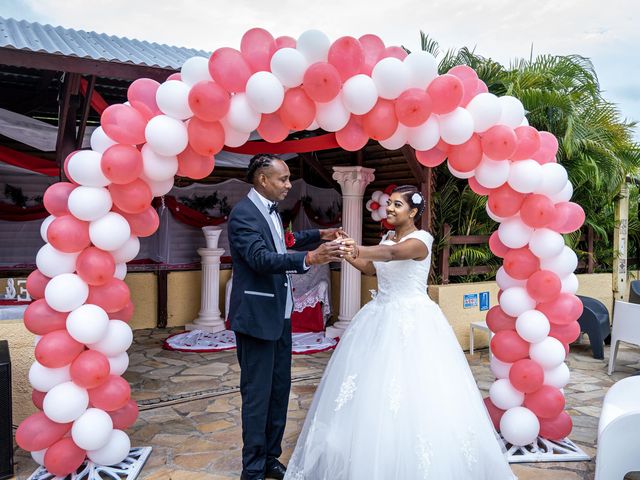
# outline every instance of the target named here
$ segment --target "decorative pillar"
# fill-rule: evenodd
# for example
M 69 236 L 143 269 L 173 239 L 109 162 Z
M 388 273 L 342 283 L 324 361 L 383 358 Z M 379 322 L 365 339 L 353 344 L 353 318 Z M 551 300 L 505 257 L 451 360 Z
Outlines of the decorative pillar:
M 221 316 L 221 312 L 219 308 L 219 287 L 220 259 L 225 250 L 221 248 L 217 248 L 220 235 L 222 231 L 221 227 L 211 226 L 202 227 L 206 240 L 207 244 L 206 248 L 201 248 L 197 250 L 201 258 L 201 308 L 198 316 L 193 323 L 185 325 L 187 330 L 199 330 L 212 333 L 225 330 L 224 320 Z
M 614 256 L 612 274 L 613 272 L 612 287 L 614 300 L 624 300 L 627 292 L 627 259 L 629 200 L 629 188 L 626 182 L 622 184 L 615 206 L 615 224 L 613 238 L 614 242 L 613 249 Z
M 363 196 L 367 185 L 374 180 L 374 169 L 357 166 L 333 167 L 334 172 L 333 177 L 340 185 L 343 197 L 342 216 L 342 222 L 343 228 L 359 245 L 362 241 L 363 207 Z M 361 291 L 361 273 L 346 262 L 342 262 L 341 274 L 340 306 L 338 320 L 332 327 L 327 327 L 326 337 L 335 338 L 341 336 L 360 307 Z

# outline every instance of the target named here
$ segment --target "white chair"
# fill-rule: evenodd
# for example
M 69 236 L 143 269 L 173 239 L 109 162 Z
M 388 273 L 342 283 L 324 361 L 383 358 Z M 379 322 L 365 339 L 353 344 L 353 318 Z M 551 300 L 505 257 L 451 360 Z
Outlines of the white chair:
M 611 375 L 615 368 L 615 363 L 618 351 L 619 342 L 630 343 L 640 347 L 640 304 L 631 303 L 620 301 L 616 301 L 614 306 L 613 323 L 611 338 L 610 354 L 608 370 L 608 374 Z
M 470 322 L 470 354 L 473 355 L 474 353 L 474 331 L 477 330 L 486 331 L 489 336 L 489 343 L 493 335 L 491 331 L 487 325 L 486 321 L 481 321 L 477 322 Z M 489 354 L 491 357 L 491 352 L 489 349 Z
M 623 480 L 626 474 L 633 471 L 640 471 L 640 376 L 632 376 L 619 381 L 610 388 L 604 399 L 598 429 L 597 454 L 595 480 Z

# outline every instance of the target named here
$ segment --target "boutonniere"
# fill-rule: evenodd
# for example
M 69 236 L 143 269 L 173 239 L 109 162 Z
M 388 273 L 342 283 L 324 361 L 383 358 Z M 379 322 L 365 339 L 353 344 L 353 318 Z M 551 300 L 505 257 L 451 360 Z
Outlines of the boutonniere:
M 296 242 L 296 240 L 292 230 L 292 224 L 290 221 L 289 224 L 285 232 L 285 244 L 287 248 L 290 248 L 294 246 Z

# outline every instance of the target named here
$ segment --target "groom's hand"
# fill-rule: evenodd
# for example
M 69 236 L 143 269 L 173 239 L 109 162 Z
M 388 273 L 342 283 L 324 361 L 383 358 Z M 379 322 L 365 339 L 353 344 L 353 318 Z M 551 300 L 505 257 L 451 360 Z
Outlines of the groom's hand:
M 320 265 L 335 261 L 341 261 L 344 257 L 347 251 L 346 247 L 336 242 L 322 243 L 317 249 L 308 252 L 305 258 L 306 263 L 308 266 L 315 265 Z
M 332 241 L 342 237 L 342 236 L 346 236 L 345 232 L 342 230 L 342 226 L 337 228 L 319 229 L 320 234 L 320 238 L 325 241 Z

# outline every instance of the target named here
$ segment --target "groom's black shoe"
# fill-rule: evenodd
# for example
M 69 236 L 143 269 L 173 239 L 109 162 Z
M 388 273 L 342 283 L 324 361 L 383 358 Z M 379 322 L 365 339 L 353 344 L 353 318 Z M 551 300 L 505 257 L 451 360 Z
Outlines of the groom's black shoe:
M 276 459 L 272 459 L 274 460 L 269 461 L 266 469 L 265 478 L 271 479 L 282 480 L 284 479 L 286 472 L 286 467 Z
M 264 480 L 264 477 L 262 476 L 255 477 L 251 476 L 249 476 L 243 472 L 242 471 L 240 478 L 240 480 Z

